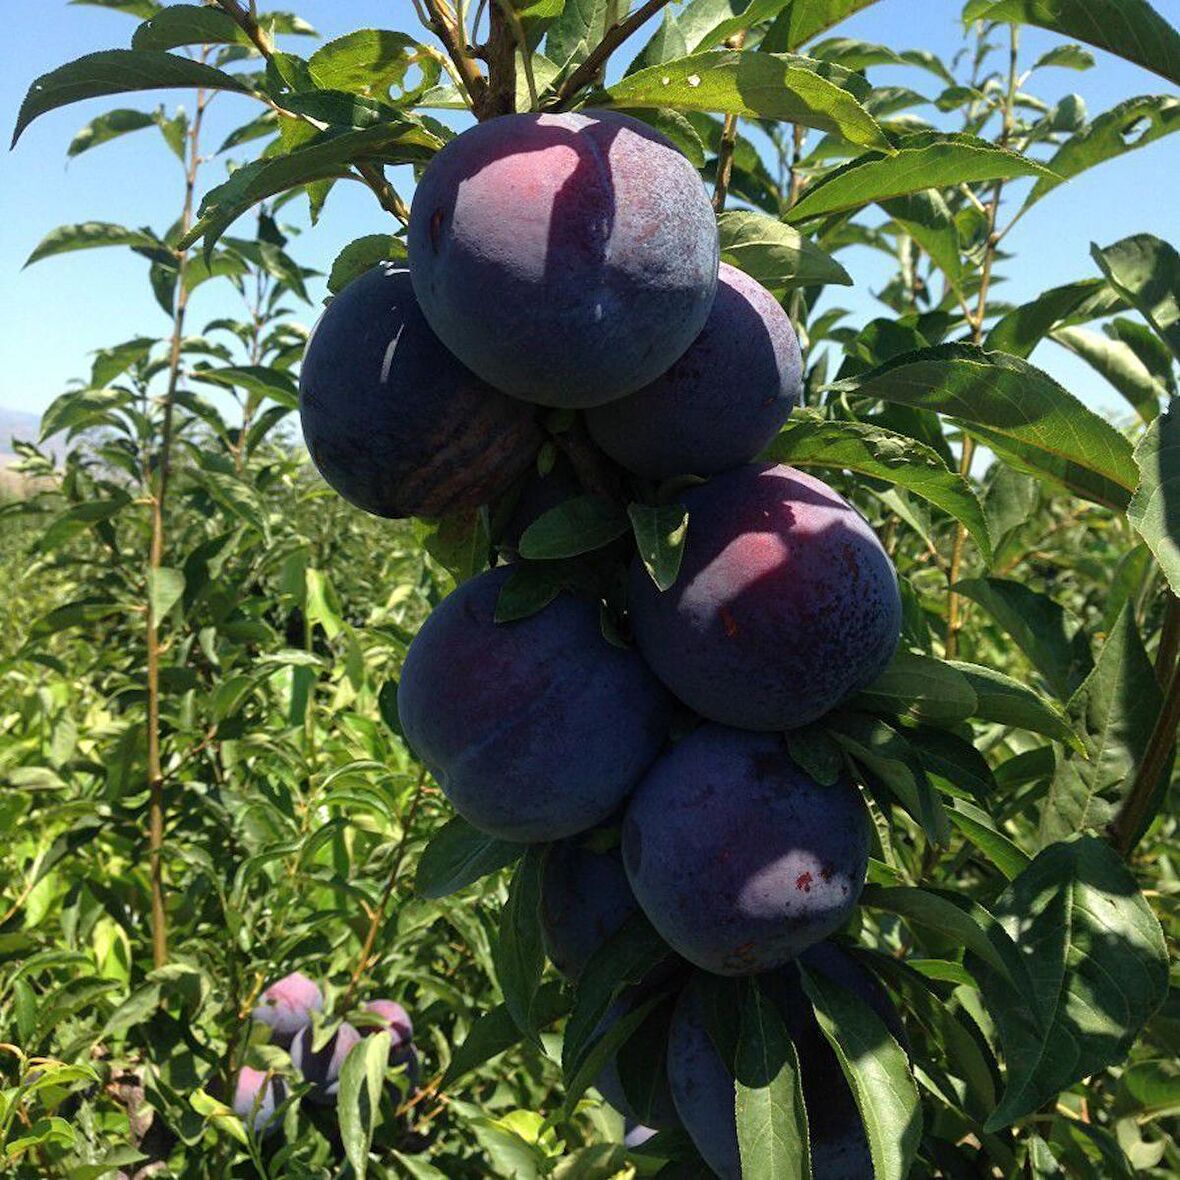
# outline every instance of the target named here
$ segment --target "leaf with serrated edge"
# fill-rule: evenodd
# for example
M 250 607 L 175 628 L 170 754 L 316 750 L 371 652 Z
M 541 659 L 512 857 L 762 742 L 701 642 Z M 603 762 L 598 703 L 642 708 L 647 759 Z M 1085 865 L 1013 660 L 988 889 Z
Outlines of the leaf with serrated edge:
M 984 1129 L 996 1131 L 1029 1114 L 1080 1080 L 1122 1061 L 1143 1024 L 1167 995 L 1168 953 L 1158 921 L 1117 853 L 1103 839 L 1081 836 L 1044 849 L 993 904 L 993 912 L 1015 943 L 1031 979 L 1031 988 L 1013 988 L 981 961 L 970 960 L 1004 1047 L 1007 1089 Z
M 735 1061 L 736 1086 L 735 1114 L 742 1175 L 745 1180 L 771 1180 L 778 1177 L 810 1177 L 811 1169 L 809 1134 L 798 1055 L 778 1010 L 755 979 L 747 989 L 740 1016 L 740 1030 Z
M 879 1017 L 863 1000 L 825 977 L 800 965 L 800 973 L 805 991 L 812 1002 L 819 1027 L 832 1048 L 856 1100 L 869 1144 L 875 1180 L 904 1180 L 914 1162 L 922 1135 L 922 1117 L 917 1088 L 905 1054 Z

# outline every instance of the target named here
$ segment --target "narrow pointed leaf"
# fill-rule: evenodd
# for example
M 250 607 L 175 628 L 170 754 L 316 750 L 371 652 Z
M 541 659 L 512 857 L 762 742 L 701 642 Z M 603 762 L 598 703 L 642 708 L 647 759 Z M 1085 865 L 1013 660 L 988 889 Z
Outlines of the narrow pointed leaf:
M 921 131 L 898 140 L 892 153 L 869 152 L 839 167 L 808 188 L 787 215 L 791 222 L 796 223 L 929 189 L 957 186 L 961 183 L 1048 175 L 1044 165 L 970 135 Z
M 1013 466 L 1107 506 L 1124 509 L 1137 480 L 1131 445 L 1125 437 L 1041 370 L 1016 357 L 956 342 L 901 355 L 869 372 L 838 382 L 831 389 L 940 412 L 998 453 Z
M 922 1115 L 918 1091 L 905 1054 L 879 1017 L 864 1001 L 821 974 L 800 966 L 800 973 L 805 991 L 812 1002 L 819 1026 L 835 1053 L 841 1069 L 855 1097 L 869 1144 L 875 1180 L 905 1180 L 914 1162 L 922 1135 Z
M 1123 1059 L 1144 1023 L 1166 997 L 1168 982 L 1168 954 L 1160 926 L 1127 867 L 1108 843 L 1090 835 L 1050 845 L 1015 879 L 993 905 L 994 914 L 1015 943 L 1032 985 L 1015 988 L 981 961 L 969 958 L 968 965 L 979 978 L 988 1010 L 995 1021 L 1004 1047 L 1007 1088 L 984 1129 L 997 1130 L 1035 1111 L 1061 1091 Z
M 970 0 L 963 12 L 963 20 L 1001 21 L 1030 24 L 1073 38 L 1123 57 L 1180 85 L 1180 34 L 1145 0 Z
M 893 148 L 874 119 L 848 91 L 803 65 L 768 53 L 738 50 L 713 50 L 644 69 L 619 81 L 606 91 L 614 106 L 654 106 L 686 111 L 701 111 L 789 121 L 842 136 L 851 143 L 889 153 Z
M 740 1016 L 740 1030 L 735 1061 L 736 1087 L 735 1115 L 743 1180 L 772 1180 L 779 1177 L 797 1177 L 808 1180 L 812 1175 L 807 1118 L 798 1053 L 774 1004 L 755 980 L 747 989 Z
M 1040 836 L 1042 846 L 1086 830 L 1103 833 L 1122 805 L 1143 755 L 1161 705 L 1161 694 L 1150 659 L 1143 646 L 1130 605 L 1126 605 L 1104 643 L 1094 667 L 1069 702 L 1068 713 L 1083 742 L 1082 752 L 1066 754 L 1059 762 L 1041 813 Z
M 803 468 L 846 470 L 890 482 L 924 499 L 966 526 L 986 560 L 990 560 L 991 544 L 983 510 L 973 489 L 961 475 L 950 470 L 935 451 L 910 437 L 866 423 L 821 419 L 797 412 L 762 453 L 764 459 Z
M 1180 399 L 1173 398 L 1166 412 L 1155 420 L 1136 448 L 1135 457 L 1140 473 L 1140 483 L 1128 510 L 1128 516 L 1133 526 L 1152 551 L 1174 594 L 1180 594 Z
M 1056 176 L 1040 176 L 1025 201 L 1021 211 L 1027 210 L 1060 184 L 1086 170 L 1119 156 L 1142 147 L 1180 128 L 1180 100 L 1172 96 L 1160 95 L 1129 99 L 1097 117 L 1065 142 L 1047 162 L 1047 166 Z
M 47 112 L 85 99 L 123 93 L 162 89 L 207 89 L 249 93 L 249 88 L 240 80 L 209 65 L 158 50 L 107 50 L 87 55 L 39 77 L 33 82 L 19 111 L 12 141 L 14 146 L 29 124 Z

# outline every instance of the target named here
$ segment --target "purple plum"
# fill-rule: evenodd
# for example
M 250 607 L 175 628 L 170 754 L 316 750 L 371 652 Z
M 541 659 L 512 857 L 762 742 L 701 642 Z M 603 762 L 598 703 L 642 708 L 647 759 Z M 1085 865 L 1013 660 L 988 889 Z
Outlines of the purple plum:
M 704 328 L 687 351 L 668 370 L 638 392 L 587 411 L 586 422 L 594 441 L 614 460 L 632 472 L 659 481 L 678 475 L 710 476 L 753 460 L 780 429 L 798 400 L 802 385 L 802 357 L 792 322 L 772 294 L 737 268 L 722 262 L 716 299 Z
M 773 731 L 798 727 L 817 719 L 877 678 L 891 660 L 900 635 L 901 604 L 895 568 L 867 523 L 851 505 L 819 479 L 787 467 L 762 464 L 737 468 L 681 494 L 690 516 L 680 576 L 671 588 L 661 593 L 636 557 L 631 572 L 631 612 L 636 641 L 645 659 L 675 695 L 707 719 L 747 729 Z
M 714 215 L 698 172 L 661 134 L 630 116 L 611 111 L 584 110 L 557 114 L 514 114 L 482 122 L 449 142 L 427 166 L 414 195 L 407 241 L 413 284 L 423 311 L 435 332 L 461 361 L 496 388 L 527 401 L 564 408 L 598 405 L 639 389 L 668 368 L 687 349 L 706 321 L 717 287 L 719 244 Z

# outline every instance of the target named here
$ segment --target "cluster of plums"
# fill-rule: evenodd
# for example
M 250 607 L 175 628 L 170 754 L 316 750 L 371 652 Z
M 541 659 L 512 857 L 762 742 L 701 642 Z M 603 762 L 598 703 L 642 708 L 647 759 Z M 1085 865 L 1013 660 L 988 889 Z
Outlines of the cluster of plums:
M 390 1035 L 389 1066 L 402 1069 L 410 1090 L 418 1084 L 418 1063 L 411 1019 L 402 1004 L 386 999 L 366 1001 L 360 1007 L 368 1018 L 358 1027 L 344 1021 L 322 1045 L 316 1046 L 312 1015 L 323 1010 L 323 994 L 315 982 L 300 972 L 293 972 L 265 988 L 252 1015 L 255 1022 L 270 1028 L 270 1042 L 288 1050 L 293 1068 L 310 1086 L 307 1096 L 315 1104 L 330 1105 L 338 1095 L 340 1074 L 349 1053 L 366 1035 L 386 1030 Z M 238 1075 L 231 1103 L 234 1112 L 263 1136 L 278 1128 L 275 1112 L 288 1097 L 288 1088 L 281 1075 L 244 1065 Z
M 497 539 L 501 563 L 462 584 L 437 607 L 409 648 L 398 690 L 399 719 L 410 746 L 466 821 L 498 840 L 549 844 L 543 894 L 545 932 L 552 961 L 572 979 L 630 914 L 641 911 L 675 952 L 699 971 L 731 976 L 768 973 L 803 1060 L 817 1177 L 859 1175 L 862 1164 L 836 1165 L 840 1153 L 863 1159 L 866 1148 L 852 1099 L 798 984 L 798 957 L 881 1007 L 888 1004 L 857 962 L 828 940 L 848 919 L 866 878 L 869 816 L 850 778 L 823 786 L 791 759 L 784 732 L 811 723 L 872 682 L 890 661 L 900 635 L 901 605 L 894 566 L 864 519 L 826 483 L 791 468 L 753 461 L 784 423 L 801 392 L 802 357 L 791 321 L 772 293 L 720 259 L 717 225 L 699 175 L 666 139 L 638 119 L 610 111 L 494 118 L 452 139 L 423 171 L 407 232 L 408 270 L 385 264 L 352 283 L 330 304 L 309 341 L 301 377 L 302 428 L 315 464 L 340 495 L 377 515 L 435 517 L 487 504 L 509 523 Z M 529 617 L 497 623 L 497 602 L 520 565 L 516 545 L 524 527 L 581 489 L 569 474 L 536 461 L 548 434 L 567 429 L 571 410 L 584 411 L 584 426 L 632 500 L 682 503 L 689 517 L 678 578 L 662 591 L 637 555 L 624 573 L 632 647 L 605 638 L 599 600 L 568 588 Z M 731 1073 L 704 1032 L 690 983 L 679 999 L 669 1036 L 666 1123 L 681 1122 L 718 1175 L 739 1176 Z M 615 1106 L 632 1114 L 608 1067 L 598 1086 Z

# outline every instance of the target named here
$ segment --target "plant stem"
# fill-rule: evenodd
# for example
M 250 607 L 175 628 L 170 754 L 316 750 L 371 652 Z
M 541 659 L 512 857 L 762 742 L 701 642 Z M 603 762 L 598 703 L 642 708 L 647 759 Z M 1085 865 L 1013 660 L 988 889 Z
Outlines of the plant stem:
M 621 21 L 614 22 L 606 29 L 603 38 L 582 63 L 569 76 L 557 91 L 552 109 L 563 111 L 582 88 L 594 82 L 604 69 L 612 53 L 639 28 L 668 4 L 671 0 L 648 0 L 632 14 Z
M 987 209 L 987 236 L 981 268 L 980 288 L 974 317 L 968 317 L 974 345 L 982 345 L 992 273 L 999 240 L 996 229 L 1005 181 L 1001 179 L 995 182 Z M 946 658 L 953 659 L 957 652 L 957 638 L 963 619 L 963 609 L 960 597 L 952 588 L 959 582 L 967 537 L 966 527 L 961 522 L 956 525 L 948 577 L 949 586 L 947 624 L 944 648 Z M 1015 124 L 1015 103 L 1018 74 L 1019 26 L 1013 23 L 1010 27 L 1010 45 L 1008 87 L 1002 114 L 1003 121 L 998 143 L 1002 148 L 1010 140 Z M 959 473 L 968 481 L 975 450 L 974 440 L 963 434 Z
M 1173 754 L 1180 721 L 1180 666 L 1174 666 L 1172 671 L 1156 721 L 1129 792 L 1109 831 L 1113 844 L 1124 858 L 1129 857 L 1149 819 L 1151 806 L 1155 800 L 1161 778 Z M 1177 599 L 1170 596 L 1169 609 L 1176 610 Z
M 1155 663 L 1156 678 L 1162 689 L 1166 688 L 1177 665 L 1177 656 L 1180 651 L 1180 600 L 1168 590 L 1165 611 Z
M 237 0 L 217 0 L 217 4 L 242 29 L 261 56 L 268 61 L 272 60 L 275 50 L 268 34 L 260 26 L 253 10 L 246 11 Z M 381 206 L 404 224 L 408 224 L 408 211 L 378 166 L 359 163 L 354 166 L 361 178 L 375 194 Z M 324 126 L 313 119 L 294 116 L 318 127 Z M 291 112 L 282 112 L 290 116 Z
M 489 36 L 483 52 L 488 68 L 486 92 L 482 103 L 476 106 L 477 117 L 481 120 L 516 112 L 516 61 L 517 41 L 511 24 L 500 1 L 494 0 L 489 7 Z
M 732 173 L 738 126 L 738 116 L 728 113 L 725 118 L 717 158 L 716 174 L 713 201 L 714 210 L 719 213 L 724 210 Z M 746 36 L 743 30 L 725 42 L 728 48 L 741 49 Z
M 341 1003 L 341 1010 L 347 1011 L 360 982 L 369 966 L 375 942 L 399 878 L 405 851 L 412 832 L 415 818 L 425 791 L 427 772 L 422 767 L 418 777 L 409 809 L 403 822 L 403 830 L 379 901 L 371 916 L 370 922 L 357 964 Z
M 423 0 L 430 17 L 430 27 L 443 44 L 471 100 L 472 108 L 480 119 L 486 117 L 484 111 L 489 99 L 489 83 L 468 51 L 466 30 L 461 26 L 454 12 L 445 0 Z
M 185 284 L 189 252 L 181 250 L 177 256 L 177 291 L 173 317 L 167 388 L 163 401 L 163 417 L 155 489 L 150 489 L 151 531 L 147 569 L 149 592 L 146 597 L 147 695 L 147 772 L 149 791 L 149 869 L 151 896 L 151 931 L 154 967 L 164 967 L 168 960 L 167 923 L 163 876 L 163 851 L 165 827 L 164 777 L 161 763 L 160 690 L 160 640 L 149 583 L 163 564 L 165 540 L 165 506 L 171 467 L 174 407 L 181 369 L 181 348 L 189 294 Z M 208 99 L 204 91 L 198 91 L 196 109 L 189 133 L 184 202 L 180 225 L 181 237 L 192 225 L 196 180 L 200 165 L 200 132 Z

